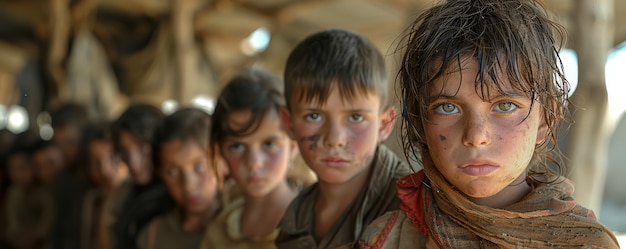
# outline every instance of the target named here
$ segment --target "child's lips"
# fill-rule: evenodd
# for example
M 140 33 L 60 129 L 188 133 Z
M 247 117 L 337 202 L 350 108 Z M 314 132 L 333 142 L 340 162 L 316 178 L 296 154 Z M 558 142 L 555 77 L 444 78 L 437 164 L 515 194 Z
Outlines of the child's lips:
M 342 167 L 348 164 L 349 162 L 349 161 L 342 158 L 336 157 L 328 157 L 322 160 L 322 162 L 326 165 L 330 167 Z
M 256 175 L 254 176 L 248 176 L 246 179 L 248 183 L 253 184 L 257 184 L 263 182 L 264 178 L 261 176 Z
M 186 198 L 188 204 L 191 206 L 197 205 L 200 201 L 200 198 L 195 196 L 190 196 Z
M 459 168 L 463 173 L 474 176 L 483 176 L 491 174 L 493 172 L 499 168 L 496 163 L 486 160 L 471 160 L 461 165 Z

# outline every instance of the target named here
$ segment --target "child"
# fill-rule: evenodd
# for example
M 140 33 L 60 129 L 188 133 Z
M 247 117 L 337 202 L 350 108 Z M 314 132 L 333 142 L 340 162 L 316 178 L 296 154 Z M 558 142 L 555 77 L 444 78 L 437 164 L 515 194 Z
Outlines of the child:
M 88 173 L 88 178 L 94 187 L 87 192 L 83 205 L 82 215 L 83 232 L 81 240 L 82 248 L 110 248 L 110 228 L 113 224 L 115 212 L 119 209 L 119 201 L 117 201 L 123 193 L 118 190 L 128 175 L 127 167 L 123 163 L 113 149 L 113 141 L 111 128 L 109 123 L 94 123 L 87 125 L 84 129 L 82 136 L 83 140 L 82 145 L 84 159 L 84 163 L 87 167 Z
M 54 248 L 80 248 L 80 241 L 76 235 L 81 233 L 81 210 L 85 195 L 89 187 L 84 166 L 79 163 L 79 156 L 80 144 L 82 140 L 81 135 L 84 126 L 89 122 L 89 118 L 86 107 L 82 105 L 74 103 L 64 103 L 56 109 L 51 112 L 51 125 L 53 129 L 53 133 L 52 142 L 58 147 L 62 154 L 62 159 L 65 165 L 57 172 L 54 189 L 56 206 L 55 210 L 56 214 L 56 222 L 53 230 Z
M 23 136 L 20 136 L 7 158 L 7 171 L 11 184 L 7 191 L 6 207 L 4 215 L 6 222 L 6 240 L 16 248 L 49 248 L 48 234 L 51 230 L 54 217 L 52 206 L 54 205 L 53 196 L 48 194 L 38 183 L 35 176 L 35 171 L 32 159 L 32 146 L 31 142 L 22 141 Z
M 302 191 L 289 207 L 279 226 L 280 233 L 276 240 L 277 248 L 330 248 L 351 247 L 361 234 L 363 228 L 376 218 L 388 211 L 397 209 L 399 202 L 393 185 L 398 178 L 408 172 L 408 167 L 381 143 L 388 137 L 394 127 L 396 111 L 387 102 L 388 87 L 384 61 L 381 54 L 373 44 L 358 34 L 346 30 L 332 29 L 314 34 L 304 40 L 290 53 L 284 74 L 287 108 L 281 108 L 281 117 L 292 139 L 297 140 L 300 152 L 304 160 L 317 175 L 319 182 Z
M 164 181 L 170 194 L 176 202 L 177 207 L 169 212 L 152 219 L 149 224 L 141 230 L 138 240 L 139 248 L 146 249 L 171 248 L 198 248 L 205 231 L 205 227 L 219 211 L 221 206 L 219 195 L 225 174 L 227 170 L 225 165 L 221 162 L 210 145 L 210 116 L 201 110 L 189 108 L 180 110 L 169 116 L 163 121 L 156 133 L 152 151 L 157 173 Z
M 152 159 L 152 151 L 151 144 L 154 139 L 154 134 L 159 123 L 163 120 L 164 116 L 160 109 L 148 104 L 136 103 L 128 107 L 113 124 L 114 140 L 114 148 L 128 168 L 131 181 L 124 182 L 121 188 L 125 190 L 125 195 L 121 197 L 118 211 L 112 233 L 111 243 L 117 249 L 133 249 L 137 248 L 136 242 L 139 231 L 155 216 L 169 210 L 173 207 L 173 203 L 164 184 L 155 174 Z
M 55 183 L 57 174 L 63 167 L 64 163 L 62 154 L 58 146 L 50 141 L 40 140 L 33 149 L 33 159 L 36 171 L 36 176 L 40 183 L 52 189 Z
M 464 1 L 446 1 L 422 14 L 410 29 L 399 76 L 403 98 L 404 138 L 406 156 L 421 158 L 415 152 L 420 150 L 423 170 L 398 180 L 398 197 L 402 200 L 401 211 L 391 212 L 373 222 L 363 234 L 363 248 L 618 248 L 614 235 L 597 221 L 592 211 L 579 206 L 572 198 L 573 184 L 554 171 L 547 162 L 552 163 L 560 169 L 556 132 L 561 120 L 567 116 L 568 83 L 564 77 L 554 33 L 563 34 L 559 26 L 548 18 L 546 10 L 535 0 L 505 0 L 500 1 L 468 0 Z
M 218 218 L 208 227 L 202 248 L 275 248 L 274 241 L 278 233 L 277 226 L 289 204 L 297 194 L 296 190 L 289 185 L 287 178 L 287 172 L 298 153 L 296 141 L 291 140 L 282 126 L 278 110 L 285 102 L 281 91 L 282 83 L 279 79 L 267 72 L 259 70 L 245 70 L 229 82 L 220 95 L 213 117 L 212 140 L 229 167 L 229 172 L 243 192 L 244 197 L 235 200 L 226 206 Z

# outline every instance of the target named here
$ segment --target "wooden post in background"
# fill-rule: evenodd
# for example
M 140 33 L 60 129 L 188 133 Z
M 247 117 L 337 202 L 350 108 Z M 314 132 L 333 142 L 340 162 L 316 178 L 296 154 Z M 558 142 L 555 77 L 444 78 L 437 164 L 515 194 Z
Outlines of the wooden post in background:
M 199 4 L 199 0 L 186 0 L 182 1 L 176 0 L 171 0 L 172 10 L 172 28 L 174 48 L 177 67 L 178 81 L 173 84 L 177 85 L 178 92 L 176 97 L 179 103 L 184 104 L 189 104 L 192 97 L 197 93 L 194 93 L 194 85 L 199 84 L 198 80 L 200 80 L 198 69 L 199 57 L 195 49 L 194 25 L 194 16 Z
M 65 71 L 62 64 L 66 56 L 67 52 L 68 41 L 70 33 L 70 11 L 69 0 L 52 0 L 49 2 L 51 11 L 50 16 L 50 27 L 52 31 L 50 37 L 47 65 L 48 66 L 48 70 L 57 88 L 58 95 L 52 98 L 58 98 L 61 100 L 67 100 L 70 95 L 66 82 Z
M 574 196 L 578 202 L 598 213 L 602 203 L 602 198 L 606 175 L 608 153 L 607 148 L 612 129 L 607 116 L 607 106 L 608 100 L 605 79 L 605 70 L 608 54 L 612 46 L 614 29 L 613 25 L 614 13 L 614 0 L 577 0 L 574 15 L 576 27 L 573 44 L 578 58 L 578 86 L 572 98 L 573 103 L 578 106 L 578 110 L 574 112 L 574 123 L 571 128 L 567 154 L 570 174 L 570 178 L 575 182 L 576 186 Z

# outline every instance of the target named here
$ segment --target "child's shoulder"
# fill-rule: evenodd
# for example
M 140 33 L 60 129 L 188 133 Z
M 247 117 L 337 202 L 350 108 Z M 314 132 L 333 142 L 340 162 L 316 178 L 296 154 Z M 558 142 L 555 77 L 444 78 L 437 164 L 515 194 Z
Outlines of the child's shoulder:
M 303 188 L 294 199 L 289 206 L 286 212 L 300 212 L 303 208 L 308 210 L 306 207 L 314 203 L 317 198 L 316 198 L 320 190 L 318 182 L 313 184 Z
M 382 248 L 386 249 L 397 248 L 424 248 L 426 243 L 427 238 L 422 235 L 403 211 L 398 210 L 388 212 L 376 219 L 365 228 L 359 241 L 360 248 Z
M 383 144 L 377 146 L 376 154 L 372 163 L 372 174 L 377 178 L 388 178 L 394 181 L 406 175 L 410 174 L 410 166 L 398 157 L 396 153 Z

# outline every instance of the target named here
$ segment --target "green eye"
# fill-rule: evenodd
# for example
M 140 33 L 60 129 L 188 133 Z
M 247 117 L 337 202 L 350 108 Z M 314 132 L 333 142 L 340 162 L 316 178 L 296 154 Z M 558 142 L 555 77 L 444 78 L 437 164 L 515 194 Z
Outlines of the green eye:
M 517 105 L 511 102 L 500 102 L 502 103 L 498 103 L 496 107 L 497 111 L 502 112 L 510 112 L 518 108 Z
M 437 107 L 438 112 L 444 114 L 451 114 L 456 113 L 458 112 L 458 108 L 453 104 L 449 103 L 445 103 L 440 105 Z

